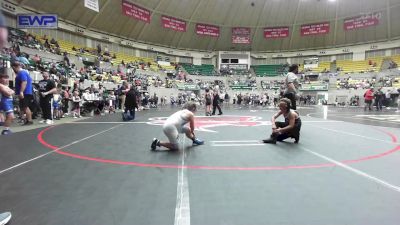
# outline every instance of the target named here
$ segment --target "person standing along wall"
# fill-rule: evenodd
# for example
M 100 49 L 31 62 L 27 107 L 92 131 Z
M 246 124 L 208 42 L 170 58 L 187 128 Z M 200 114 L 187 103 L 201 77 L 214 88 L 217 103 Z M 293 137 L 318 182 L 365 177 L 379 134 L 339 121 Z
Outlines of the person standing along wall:
M 378 111 L 382 111 L 383 102 L 385 97 L 383 92 L 382 91 L 382 87 L 380 87 L 374 94 L 375 100 L 375 104 L 377 112 Z
M 38 86 L 39 84 L 40 100 L 40 106 L 42 111 L 42 115 L 43 119 L 40 123 L 45 123 L 50 125 L 53 124 L 52 105 L 53 93 L 54 95 L 57 91 L 54 81 L 49 79 L 49 73 L 45 71 L 42 73 L 43 79 L 44 80 L 39 81 Z
M 365 103 L 364 110 L 365 112 L 367 108 L 367 106 L 370 112 L 372 109 L 372 103 L 374 96 L 374 89 L 372 86 L 371 88 L 367 90 L 364 94 Z
M 138 109 L 137 98 L 135 87 L 132 85 L 130 89 L 126 94 L 125 105 L 124 104 L 125 108 L 124 111 L 122 115 L 123 121 L 127 121 L 134 120 L 135 118 L 135 109 Z

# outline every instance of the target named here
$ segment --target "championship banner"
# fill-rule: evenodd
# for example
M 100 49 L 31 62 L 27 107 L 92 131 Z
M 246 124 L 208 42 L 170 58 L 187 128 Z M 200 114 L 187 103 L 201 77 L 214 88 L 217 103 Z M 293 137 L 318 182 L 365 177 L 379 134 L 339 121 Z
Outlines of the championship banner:
M 382 13 L 380 12 L 376 12 L 374 13 L 370 13 L 365 15 L 349 18 L 345 19 L 344 22 L 344 30 L 351 30 L 358 29 L 371 26 L 375 26 L 378 25 L 380 20 L 382 16 Z
M 171 29 L 176 31 L 185 32 L 186 32 L 186 22 L 182 20 L 180 20 L 176 18 L 166 16 L 162 15 L 161 18 L 162 26 L 165 28 Z
M 212 25 L 204 24 L 196 24 L 196 34 L 201 35 L 215 37 L 219 37 L 219 32 L 220 34 L 219 28 L 220 27 Z
M 147 23 L 150 23 L 151 18 L 151 14 L 149 10 L 146 9 L 136 5 L 127 1 L 123 0 L 122 3 L 122 10 L 123 14 L 129 17 L 131 17 L 136 19 L 141 20 Z
M 328 22 L 323 22 L 325 23 L 308 24 L 302 25 L 301 28 L 301 36 L 318 35 L 328 34 L 330 29 L 330 23 Z
M 264 28 L 264 37 L 267 39 L 280 38 L 284 38 L 289 36 L 289 27 L 271 27 L 267 28 Z
M 236 27 L 232 28 L 232 43 L 237 44 L 249 44 L 251 43 L 251 39 L 250 37 L 251 33 L 251 29 L 250 28 L 240 27 Z

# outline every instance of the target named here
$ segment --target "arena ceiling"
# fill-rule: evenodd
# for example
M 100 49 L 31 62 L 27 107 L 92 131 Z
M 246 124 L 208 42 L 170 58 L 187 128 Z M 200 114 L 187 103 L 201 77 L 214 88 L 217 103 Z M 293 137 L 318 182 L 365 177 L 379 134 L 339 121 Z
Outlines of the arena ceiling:
M 99 13 L 84 7 L 84 0 L 14 0 L 19 6 L 32 9 L 38 12 L 55 13 L 62 19 L 89 29 L 102 31 L 116 36 L 133 40 L 181 49 L 196 49 L 209 51 L 222 50 L 280 51 L 321 48 L 393 39 L 400 37 L 400 0 L 256 0 L 99 0 Z M 379 13 L 379 25 L 346 31 L 343 27 L 344 19 L 367 14 L 370 13 Z M 148 10 L 150 14 L 151 21 L 147 23 L 122 14 L 122 1 L 127 1 Z M 300 33 L 301 25 L 324 22 L 329 23 L 330 27 L 328 34 L 304 36 Z M 231 38 L 233 27 L 246 27 L 251 29 L 251 44 L 233 44 Z M 163 28 L 161 20 L 162 15 L 173 17 L 186 22 L 186 31 L 182 32 Z M 282 27 L 289 27 L 289 36 L 284 38 L 265 39 L 264 34 L 264 27 Z M 198 35 L 195 31 L 197 23 L 214 25 L 219 27 L 219 37 Z

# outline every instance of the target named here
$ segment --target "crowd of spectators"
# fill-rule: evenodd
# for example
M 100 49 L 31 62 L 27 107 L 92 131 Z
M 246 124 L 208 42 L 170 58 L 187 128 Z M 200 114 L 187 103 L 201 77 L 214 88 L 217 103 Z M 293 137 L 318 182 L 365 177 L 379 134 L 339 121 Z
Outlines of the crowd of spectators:
M 374 78 L 366 79 L 354 79 L 350 77 L 346 78 L 338 78 L 337 81 L 337 89 L 367 89 L 373 86 L 386 87 L 393 87 L 394 82 L 395 83 L 396 79 L 395 77 L 383 76 L 385 77 L 381 77 L 378 79 Z
M 256 78 L 250 74 L 243 76 L 236 76 L 232 75 L 228 77 L 227 81 L 229 86 L 243 86 L 252 87 L 256 88 L 257 86 Z

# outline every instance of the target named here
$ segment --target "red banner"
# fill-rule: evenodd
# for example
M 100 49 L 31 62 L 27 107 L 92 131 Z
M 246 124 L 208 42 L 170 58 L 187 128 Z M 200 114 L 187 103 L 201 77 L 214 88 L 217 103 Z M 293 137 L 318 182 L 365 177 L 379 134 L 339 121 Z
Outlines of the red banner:
M 144 8 L 138 6 L 127 1 L 123 0 L 122 3 L 122 11 L 124 15 L 140 20 L 141 20 L 147 23 L 150 23 L 151 18 L 150 14 L 151 15 L 150 11 Z
M 232 29 L 232 43 L 237 44 L 250 44 L 251 42 L 251 30 L 250 28 L 240 27 L 235 27 L 233 28 Z
M 272 27 L 268 28 L 264 28 L 264 36 L 266 39 L 277 38 L 284 38 L 289 36 L 289 27 Z
M 186 32 L 186 22 L 182 20 L 177 19 L 172 17 L 164 16 L 165 15 L 161 16 L 161 21 L 164 28 L 166 28 L 171 29 L 177 31 Z
M 301 36 L 317 35 L 328 34 L 330 29 L 330 24 L 329 22 L 326 22 L 322 23 L 310 24 L 302 25 L 301 28 Z
M 205 24 L 196 24 L 196 33 L 200 35 L 210 36 L 215 37 L 219 37 L 219 27 L 217 26 Z
M 375 26 L 379 24 L 380 19 L 382 15 L 381 12 L 378 12 L 374 13 L 370 13 L 365 15 L 349 18 L 345 19 L 344 22 L 344 29 L 346 30 L 350 30 L 362 28 L 371 26 Z

